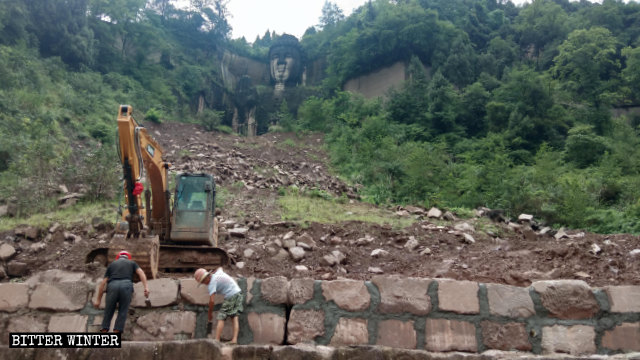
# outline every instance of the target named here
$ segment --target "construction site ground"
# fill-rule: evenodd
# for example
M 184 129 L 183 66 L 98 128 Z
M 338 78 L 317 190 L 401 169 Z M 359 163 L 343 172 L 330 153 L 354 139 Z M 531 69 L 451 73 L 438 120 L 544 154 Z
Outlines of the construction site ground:
M 340 278 L 367 279 L 379 274 L 399 274 L 412 277 L 443 278 L 525 286 L 542 279 L 580 279 L 592 286 L 621 285 L 640 285 L 640 238 L 630 234 L 596 234 L 578 229 L 567 229 L 565 235 L 556 228 L 542 231 L 545 224 L 518 223 L 517 219 L 487 218 L 487 210 L 477 211 L 475 215 L 451 213 L 439 218 L 427 217 L 428 210 L 417 207 L 377 207 L 360 201 L 357 184 L 345 184 L 331 170 L 321 134 L 270 133 L 251 138 L 214 132 L 207 132 L 193 124 L 148 124 L 148 130 L 164 148 L 167 160 L 173 164 L 175 171 L 208 172 L 214 175 L 217 183 L 218 216 L 221 224 L 220 245 L 232 255 L 235 264 L 230 271 L 234 276 L 264 278 L 277 276 L 304 277 L 327 280 Z M 84 271 L 98 279 L 105 269 L 97 263 L 85 264 L 85 256 L 91 250 L 109 243 L 116 215 L 98 222 L 87 219 L 86 224 L 64 228 L 65 236 L 48 236 L 50 229 L 40 229 L 36 239 L 26 239 L 20 229 L 2 233 L 0 239 L 14 247 L 17 253 L 11 260 L 28 264 L 25 276 L 49 269 Z M 328 204 L 335 204 L 334 221 L 322 223 L 283 217 L 282 195 L 292 193 Z M 287 241 L 292 239 L 302 246 L 303 257 L 297 260 L 281 251 L 290 252 Z M 358 211 L 370 212 L 387 221 L 376 223 L 356 219 L 353 213 Z M 192 274 L 160 272 L 159 277 L 184 277 Z M 439 209 L 444 213 L 451 209 Z

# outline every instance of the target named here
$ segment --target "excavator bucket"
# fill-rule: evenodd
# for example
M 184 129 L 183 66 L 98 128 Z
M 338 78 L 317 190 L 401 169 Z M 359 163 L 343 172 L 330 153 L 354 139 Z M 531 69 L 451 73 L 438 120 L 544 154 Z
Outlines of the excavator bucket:
M 115 234 L 111 241 L 108 252 L 107 258 L 108 262 L 114 261 L 118 253 L 123 250 L 128 251 L 132 256 L 132 260 L 138 264 L 144 272 L 148 279 L 154 279 L 158 277 L 159 248 L 160 249 L 158 236 L 142 236 L 135 238 L 131 238 L 127 239 L 125 235 L 121 234 Z

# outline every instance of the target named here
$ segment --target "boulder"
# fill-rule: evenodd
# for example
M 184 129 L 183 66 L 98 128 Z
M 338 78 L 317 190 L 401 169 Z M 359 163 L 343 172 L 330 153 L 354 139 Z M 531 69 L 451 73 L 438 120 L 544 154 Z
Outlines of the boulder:
M 28 272 L 28 266 L 26 263 L 15 261 L 11 261 L 7 264 L 7 268 L 6 270 L 8 275 L 14 277 L 20 277 L 26 275 Z
M 429 218 L 439 218 L 443 215 L 442 211 L 437 208 L 433 207 L 428 211 L 427 216 Z
M 11 245 L 4 243 L 0 246 L 0 260 L 5 261 L 7 261 L 11 259 L 16 253 L 16 252 L 15 248 Z
M 298 261 L 302 260 L 305 256 L 305 250 L 301 247 L 296 246 L 289 249 L 289 252 L 294 261 Z

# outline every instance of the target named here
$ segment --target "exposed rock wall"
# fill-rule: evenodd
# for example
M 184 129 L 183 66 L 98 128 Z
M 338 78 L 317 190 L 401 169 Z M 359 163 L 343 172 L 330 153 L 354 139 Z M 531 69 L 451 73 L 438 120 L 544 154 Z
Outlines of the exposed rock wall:
M 398 62 L 390 66 L 376 71 L 347 81 L 343 87 L 343 90 L 362 94 L 364 97 L 369 98 L 381 97 L 386 95 L 387 91 L 394 87 L 397 88 L 406 80 L 406 65 L 402 62 Z
M 231 91 L 235 91 L 236 86 L 240 78 L 245 75 L 249 77 L 254 85 L 268 85 L 270 81 L 269 65 L 267 64 L 226 51 L 222 54 L 221 67 L 221 73 L 223 81 L 225 87 Z
M 527 288 L 444 279 L 406 278 L 395 276 L 374 276 L 371 281 L 345 280 L 324 281 L 309 279 L 277 277 L 264 279 L 242 278 L 237 280 L 245 294 L 245 311 L 241 317 L 240 344 L 293 345 L 311 344 L 335 347 L 358 345 L 374 345 L 434 352 L 464 352 L 478 354 L 491 350 L 527 352 L 531 354 L 568 354 L 574 356 L 640 351 L 640 286 L 615 286 L 595 289 L 578 280 L 537 281 Z M 0 344 L 8 344 L 8 333 L 29 331 L 72 332 L 98 331 L 103 311 L 92 308 L 91 302 L 98 284 L 81 274 L 52 270 L 35 276 L 24 283 L 0 283 Z M 133 312 L 128 318 L 123 339 L 136 341 L 169 341 L 212 337 L 206 330 L 207 296 L 205 287 L 197 287 L 193 278 L 167 279 L 150 280 L 152 308 L 145 308 L 141 284 L 137 284 L 133 302 Z M 222 339 L 231 337 L 231 322 L 227 321 Z M 0 348 L 0 354 L 12 350 Z

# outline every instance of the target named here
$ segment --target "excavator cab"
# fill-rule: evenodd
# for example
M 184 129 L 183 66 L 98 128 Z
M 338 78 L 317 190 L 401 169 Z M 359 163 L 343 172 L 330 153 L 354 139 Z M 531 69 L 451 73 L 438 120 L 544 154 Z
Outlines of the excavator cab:
M 171 218 L 171 231 L 170 238 L 172 242 L 184 244 L 216 246 L 215 241 L 214 231 L 217 227 L 215 223 L 215 183 L 212 175 L 201 173 L 196 174 L 179 174 L 176 179 L 176 184 L 174 198 L 173 216 Z

